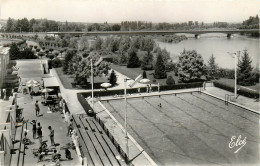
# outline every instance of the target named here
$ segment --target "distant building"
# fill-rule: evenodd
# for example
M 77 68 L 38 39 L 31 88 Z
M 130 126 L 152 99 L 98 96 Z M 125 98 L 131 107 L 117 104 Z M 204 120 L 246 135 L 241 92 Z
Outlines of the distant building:
M 9 49 L 11 48 L 5 47 L 0 47 L 0 88 L 4 87 L 3 86 L 4 81 L 7 74 L 7 66 L 9 63 Z

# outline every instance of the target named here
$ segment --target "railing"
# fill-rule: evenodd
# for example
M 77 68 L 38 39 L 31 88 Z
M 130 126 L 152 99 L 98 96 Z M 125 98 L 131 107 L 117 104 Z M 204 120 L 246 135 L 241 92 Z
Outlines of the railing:
M 4 156 L 3 159 L 4 157 L 4 161 L 0 161 L 5 163 L 2 165 L 10 165 L 11 161 L 11 148 L 5 136 L 3 135 L 5 134 L 2 134 L 0 140 L 0 151 L 2 151 Z M 2 156 L 0 159 L 2 160 Z

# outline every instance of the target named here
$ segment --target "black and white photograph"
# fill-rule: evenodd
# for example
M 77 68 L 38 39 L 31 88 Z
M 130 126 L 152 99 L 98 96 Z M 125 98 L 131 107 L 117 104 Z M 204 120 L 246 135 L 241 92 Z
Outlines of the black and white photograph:
M 260 63 L 259 19 L 260 9 L 260 0 L 0 0 L 0 166 L 214 166 L 260 166 Z

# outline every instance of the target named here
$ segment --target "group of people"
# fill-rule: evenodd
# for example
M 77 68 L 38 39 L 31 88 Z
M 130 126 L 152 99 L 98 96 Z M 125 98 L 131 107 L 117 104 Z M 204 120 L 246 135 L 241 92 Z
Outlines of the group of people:
M 43 136 L 42 131 L 42 127 L 39 121 L 37 124 L 37 120 L 32 120 L 31 125 L 32 123 L 33 138 L 34 139 L 39 139 L 39 143 L 41 144 L 42 142 L 42 138 Z M 54 129 L 50 126 L 48 126 L 48 128 L 50 132 L 49 137 L 50 135 L 51 146 L 55 146 L 54 135 Z M 35 136 L 37 135 L 38 137 Z
M 51 160 L 56 163 L 59 163 L 59 161 L 64 160 L 72 160 L 71 153 L 69 149 L 67 147 L 65 150 L 65 155 L 66 159 L 61 159 L 61 154 L 57 153 L 56 146 L 54 139 L 54 129 L 50 126 L 48 126 L 49 132 L 50 132 L 49 134 L 51 145 L 51 146 L 55 146 L 52 148 L 48 148 L 46 143 L 47 141 L 48 140 L 43 141 L 42 139 L 43 135 L 42 131 L 42 127 L 39 121 L 37 124 L 37 120 L 32 120 L 31 125 L 32 123 L 33 139 L 39 139 L 39 143 L 40 145 L 36 152 L 33 153 L 35 154 L 33 155 L 38 156 L 38 162 L 40 162 L 45 160 L 47 159 L 44 159 L 46 155 L 52 154 L 52 156 Z M 68 134 L 70 133 L 69 131 L 72 130 L 72 125 L 71 128 L 69 128 Z

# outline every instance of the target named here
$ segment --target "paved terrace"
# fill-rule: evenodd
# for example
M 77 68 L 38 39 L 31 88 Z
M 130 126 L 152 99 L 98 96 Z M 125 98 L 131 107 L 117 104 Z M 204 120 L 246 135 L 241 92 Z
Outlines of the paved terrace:
M 52 113 L 48 110 L 47 106 L 45 106 L 39 103 L 41 116 L 36 118 L 35 112 L 35 108 L 34 104 L 36 100 L 41 101 L 39 96 L 31 98 L 29 94 L 18 93 L 18 104 L 20 108 L 23 108 L 23 113 L 24 119 L 29 121 L 36 120 L 41 123 L 43 134 L 43 140 L 48 140 L 47 145 L 51 147 L 50 142 L 48 126 L 52 126 L 55 132 L 54 140 L 57 144 L 56 149 L 61 153 L 63 160 L 65 157 L 65 152 L 61 149 L 67 144 L 72 142 L 71 138 L 67 136 L 67 128 L 67 124 L 64 122 L 63 115 L 58 112 L 56 113 Z M 54 165 L 54 163 L 49 160 L 44 162 L 37 163 L 38 158 L 34 158 L 32 151 L 39 147 L 39 139 L 33 139 L 32 134 L 32 125 L 28 123 L 23 126 L 17 128 L 16 135 L 16 140 L 19 140 L 23 138 L 24 131 L 27 130 L 28 133 L 27 138 L 28 138 L 35 143 L 32 145 L 28 145 L 28 149 L 24 149 L 23 143 L 20 151 L 16 151 L 16 154 L 12 154 L 12 160 L 11 165 L 15 166 L 24 164 L 26 166 L 31 166 Z M 22 82 L 33 79 L 41 82 L 41 77 L 46 76 L 42 74 L 40 66 L 40 60 L 18 60 L 17 63 L 17 67 L 19 67 L 18 75 L 22 78 Z M 62 161 L 61 164 L 63 165 L 70 166 L 81 165 L 75 151 L 71 149 L 72 156 L 73 160 L 69 161 Z M 19 148 L 20 143 L 15 144 L 15 148 Z M 51 155 L 46 157 L 46 159 L 50 159 Z M 26 87 L 24 86 L 19 88 L 21 90 Z M 33 89 L 37 92 L 37 87 Z

